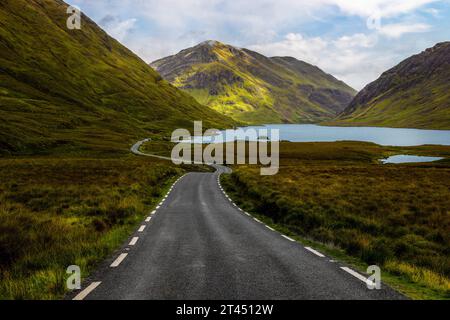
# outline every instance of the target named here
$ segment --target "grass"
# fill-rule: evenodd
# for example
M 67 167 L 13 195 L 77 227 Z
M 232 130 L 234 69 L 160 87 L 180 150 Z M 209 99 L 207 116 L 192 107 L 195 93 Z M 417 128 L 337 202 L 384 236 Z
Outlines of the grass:
M 53 299 L 60 298 L 65 294 L 66 268 L 73 264 L 80 265 L 84 278 L 115 249 L 120 246 L 158 201 L 169 184 L 186 171 L 184 168 L 174 166 L 166 162 L 134 157 L 124 157 L 116 159 L 63 159 L 42 157 L 44 158 L 0 159 L 0 299 Z
M 450 299 L 450 235 L 450 164 L 448 160 L 428 164 L 380 165 L 378 159 L 397 153 L 449 156 L 450 147 L 429 146 L 405 148 L 383 147 L 367 143 L 341 142 L 336 143 L 283 143 L 280 150 L 281 166 L 279 174 L 275 176 L 259 176 L 259 168 L 252 166 L 235 166 L 233 175 L 223 177 L 223 186 L 243 209 L 265 217 L 266 221 L 281 229 L 288 234 L 322 244 L 334 255 L 340 251 L 339 255 L 353 258 L 361 267 L 370 264 L 378 264 L 382 269 L 386 281 L 412 298 Z
M 197 103 L 194 98 L 172 86 L 141 59 L 108 35 L 87 17 L 83 15 L 81 30 L 68 30 L 66 26 L 67 15 L 66 10 L 67 4 L 58 0 L 2 0 L 0 7 L 0 117 L 0 155 L 71 154 L 85 154 L 92 151 L 105 154 L 126 150 L 130 144 L 142 138 L 163 133 L 167 134 L 176 128 L 190 128 L 194 120 L 203 120 L 206 126 L 223 128 L 235 124 L 232 120 Z

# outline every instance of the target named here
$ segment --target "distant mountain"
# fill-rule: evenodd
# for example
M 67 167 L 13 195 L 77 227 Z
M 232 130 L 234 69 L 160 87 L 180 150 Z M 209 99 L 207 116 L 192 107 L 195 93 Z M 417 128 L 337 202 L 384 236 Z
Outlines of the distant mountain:
M 395 67 L 383 73 L 381 77 L 364 88 L 355 98 L 344 112 L 338 117 L 338 123 L 352 125 L 384 126 L 445 129 L 450 129 L 450 42 L 444 42 L 424 51 L 405 60 Z
M 177 87 L 182 89 L 194 96 L 199 102 L 237 120 L 249 123 L 309 123 L 332 119 L 347 106 L 356 93 L 352 88 L 316 67 L 289 57 L 281 57 L 269 58 L 250 50 L 238 48 L 215 41 L 206 41 L 194 47 L 186 49 L 175 55 L 158 60 L 151 64 L 162 76 Z
M 0 153 L 34 153 L 52 150 L 78 152 L 82 150 L 124 150 L 137 138 L 147 137 L 152 133 L 165 132 L 178 127 L 188 128 L 194 120 L 204 120 L 207 126 L 232 126 L 234 121 L 201 105 L 187 94 L 169 84 L 141 59 L 108 35 L 83 14 L 81 30 L 70 30 L 66 27 L 67 13 L 67 4 L 59 0 L 0 0 Z

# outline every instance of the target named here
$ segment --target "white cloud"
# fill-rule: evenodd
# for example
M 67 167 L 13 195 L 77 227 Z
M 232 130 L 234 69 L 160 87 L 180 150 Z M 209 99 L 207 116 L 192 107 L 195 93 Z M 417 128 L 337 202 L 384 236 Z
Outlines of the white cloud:
M 296 57 L 300 56 L 312 63 L 317 63 L 323 53 L 328 47 L 328 43 L 319 37 L 311 38 L 305 38 L 300 34 L 291 33 L 286 35 L 283 40 L 264 44 L 257 44 L 248 46 L 249 49 L 256 51 L 269 56 L 291 56 Z
M 134 28 L 138 19 L 134 18 L 124 20 L 120 20 L 118 17 L 110 16 L 112 15 L 107 15 L 99 22 L 100 26 L 106 30 L 110 35 L 119 41 L 123 42 L 126 38 Z
M 368 83 L 378 78 L 383 71 L 392 66 L 397 62 L 398 58 L 396 54 L 390 54 L 386 52 L 380 53 L 375 47 L 377 43 L 377 39 L 376 35 L 369 35 L 358 33 L 353 35 L 341 37 L 335 40 L 326 40 L 320 37 L 308 38 L 298 34 L 289 34 L 279 41 L 263 44 L 258 44 L 249 46 L 250 49 L 260 52 L 268 56 L 291 56 L 303 61 L 316 65 L 320 68 L 342 80 L 358 90 Z
M 429 14 L 435 18 L 436 18 L 440 17 L 440 13 L 441 11 L 435 8 L 428 8 L 423 11 Z
M 408 24 L 396 23 L 398 24 L 392 24 L 382 25 L 378 31 L 383 35 L 384 35 L 391 38 L 398 38 L 405 34 L 410 33 L 418 33 L 427 32 L 431 30 L 431 26 L 427 24 L 422 23 Z
M 363 0 L 359 1 L 355 0 L 329 0 L 328 3 L 336 5 L 344 12 L 348 14 L 358 15 L 364 17 L 368 17 L 378 13 L 382 17 L 390 17 L 408 13 L 428 4 L 439 1 L 437 0 Z
M 333 43 L 337 48 L 342 49 L 346 49 L 359 47 L 368 48 L 372 47 L 376 44 L 377 40 L 376 36 L 372 36 L 360 33 L 359 33 L 348 36 L 343 36 L 334 41 L 333 42 Z
M 95 20 L 109 33 L 143 58 L 147 62 L 169 55 L 208 39 L 214 39 L 241 47 L 247 47 L 267 55 L 290 55 L 314 64 L 359 89 L 368 82 L 374 80 L 382 71 L 421 49 L 433 41 L 423 37 L 408 42 L 407 35 L 413 32 L 424 32 L 430 29 L 428 21 L 420 20 L 416 14 L 419 10 L 424 13 L 428 10 L 430 20 L 433 14 L 437 14 L 435 10 L 430 10 L 430 4 L 449 0 L 259 0 L 95 0 L 67 0 L 78 6 Z M 365 26 L 366 19 L 381 16 L 381 27 L 370 30 Z M 441 29 L 442 41 L 450 33 Z M 399 46 L 403 47 L 393 50 L 393 45 Z

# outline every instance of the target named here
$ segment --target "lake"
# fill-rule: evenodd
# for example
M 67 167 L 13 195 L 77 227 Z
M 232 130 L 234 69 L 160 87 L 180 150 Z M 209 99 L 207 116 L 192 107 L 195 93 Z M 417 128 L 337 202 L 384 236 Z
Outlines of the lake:
M 280 136 L 280 140 L 295 142 L 324 142 L 347 141 L 359 141 L 370 142 L 386 146 L 415 146 L 427 144 L 442 145 L 450 145 L 450 130 L 430 130 L 376 127 L 339 127 L 323 126 L 308 124 L 270 124 L 262 126 L 250 126 L 242 129 L 269 129 L 269 133 L 265 136 L 270 136 L 270 129 L 279 129 Z M 232 141 L 235 139 L 224 138 L 222 134 L 233 134 L 235 130 L 225 130 L 216 136 L 204 138 L 203 143 Z M 246 137 L 239 137 L 238 139 L 242 140 Z M 198 142 L 197 137 L 193 140 Z
M 386 159 L 382 159 L 381 162 L 385 164 L 391 164 L 410 163 L 417 163 L 428 162 L 432 162 L 444 159 L 445 158 L 439 157 L 438 157 L 416 156 L 412 155 L 397 155 L 389 157 Z

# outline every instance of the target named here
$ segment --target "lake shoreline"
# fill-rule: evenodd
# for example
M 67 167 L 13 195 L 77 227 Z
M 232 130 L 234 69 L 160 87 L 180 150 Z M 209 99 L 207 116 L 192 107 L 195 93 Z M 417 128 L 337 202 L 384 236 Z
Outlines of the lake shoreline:
M 442 145 L 446 146 L 450 145 L 450 130 L 441 130 L 402 128 L 372 127 L 364 127 L 360 126 L 354 127 L 346 126 L 340 127 L 326 126 L 314 124 L 266 124 L 254 126 L 245 126 L 235 129 L 229 129 L 220 131 L 221 133 L 205 143 L 213 143 L 228 142 L 238 140 L 249 140 L 247 136 L 237 137 L 232 133 L 240 129 L 245 131 L 251 129 L 259 130 L 264 129 L 268 130 L 273 129 L 279 129 L 280 134 L 279 141 L 300 142 L 328 142 L 351 141 L 368 142 L 377 144 L 383 146 L 400 146 L 404 147 L 411 146 L 434 145 Z M 233 140 L 228 140 L 227 133 Z M 217 137 L 222 136 L 222 139 Z

